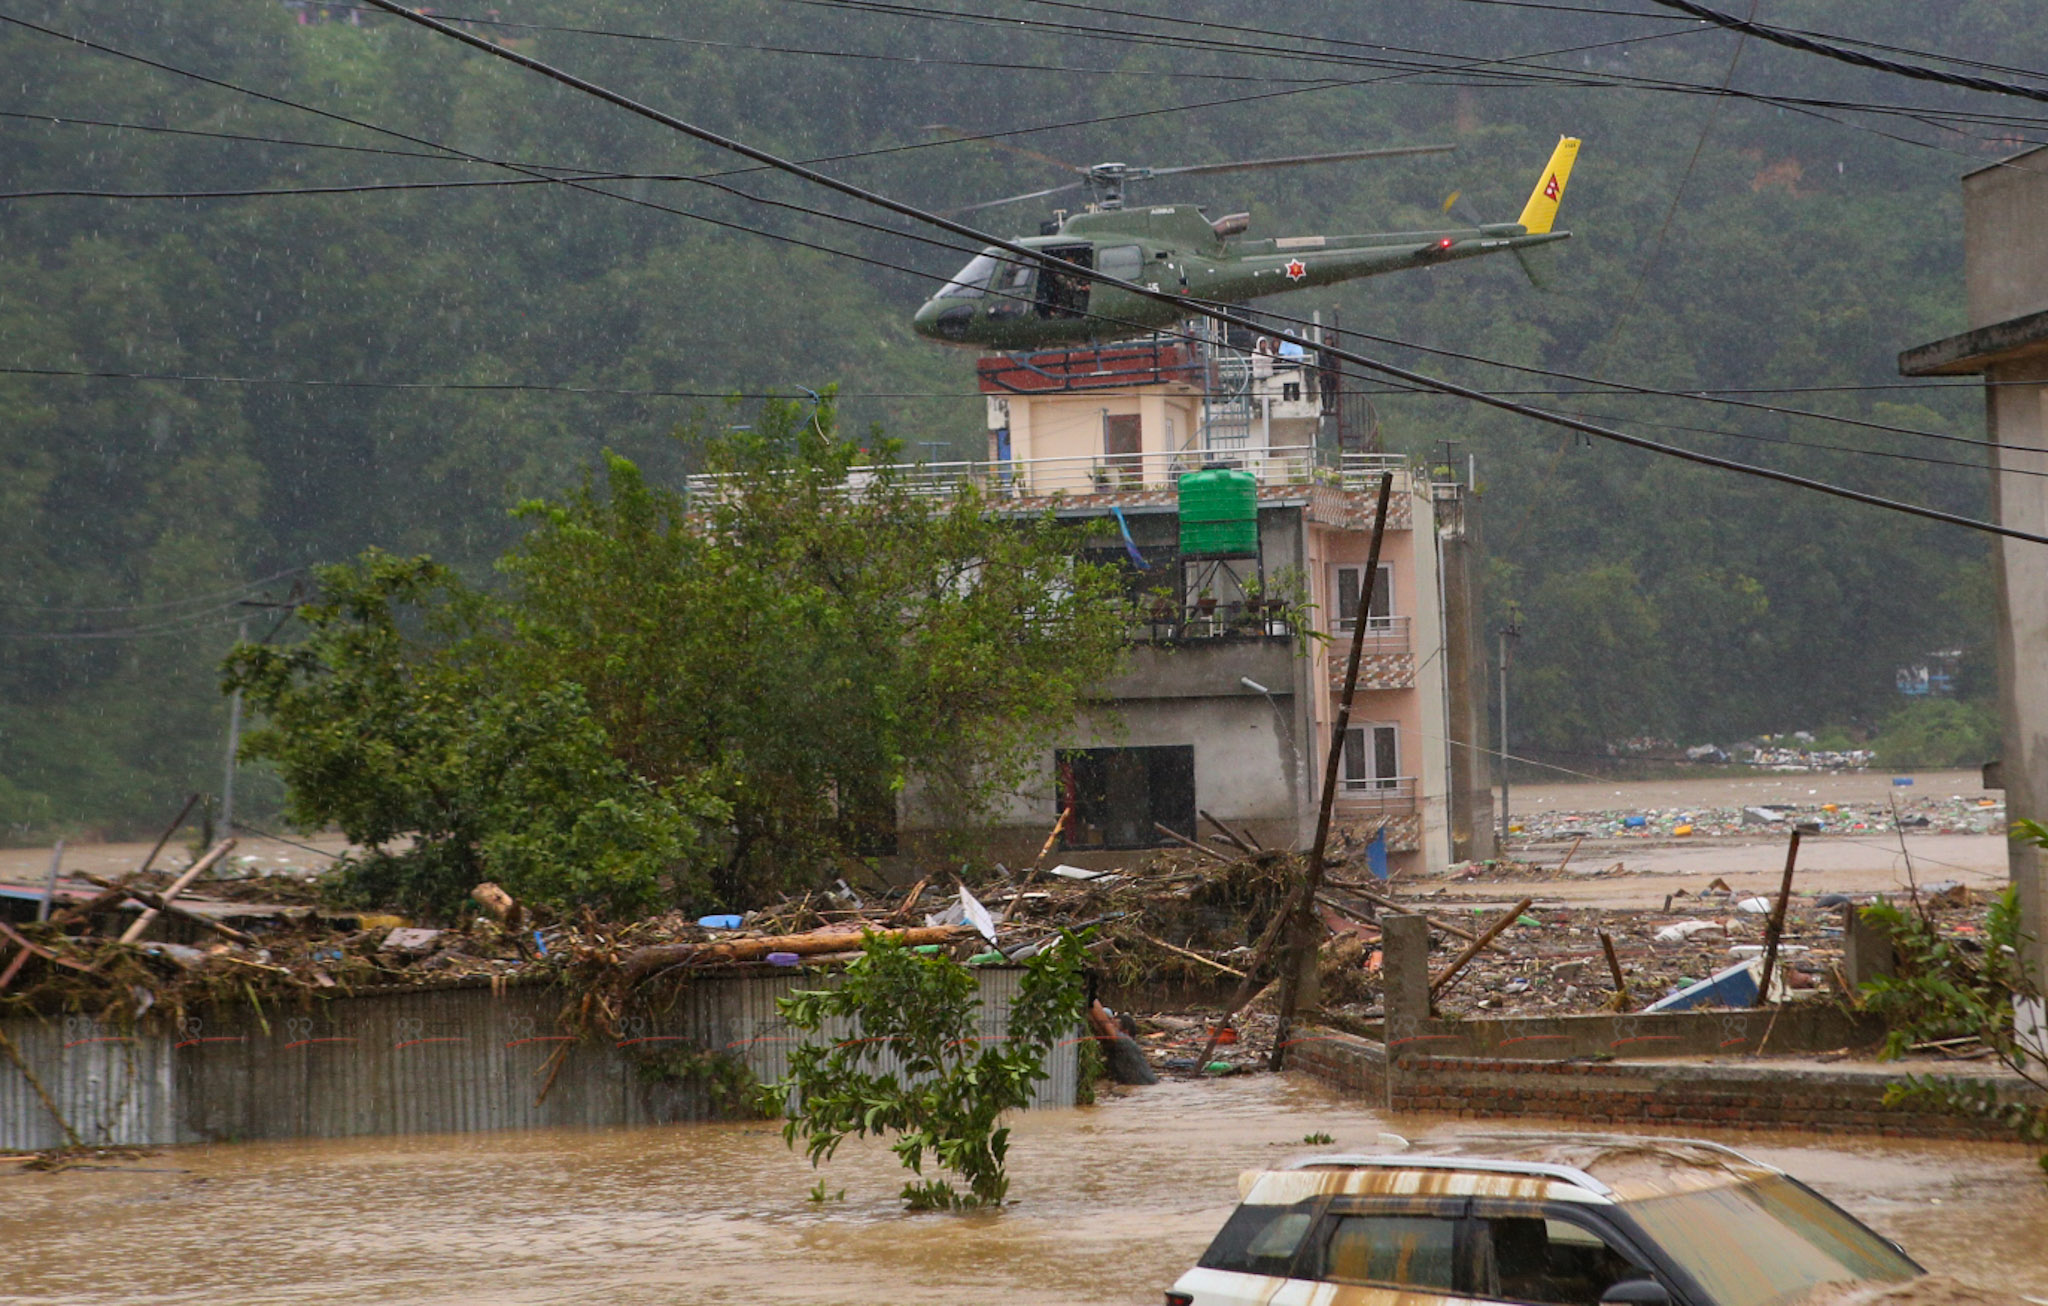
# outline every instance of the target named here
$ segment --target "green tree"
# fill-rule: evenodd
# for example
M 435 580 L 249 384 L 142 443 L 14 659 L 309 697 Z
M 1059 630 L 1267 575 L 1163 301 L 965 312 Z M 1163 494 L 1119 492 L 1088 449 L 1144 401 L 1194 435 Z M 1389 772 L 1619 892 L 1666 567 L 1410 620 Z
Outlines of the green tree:
M 292 646 L 241 645 L 228 660 L 226 681 L 267 718 L 244 751 L 278 768 L 297 822 L 338 827 L 374 852 L 349 873 L 350 892 L 445 911 L 485 877 L 544 902 L 596 901 L 623 912 L 664 903 L 742 905 L 892 828 L 899 791 L 918 776 L 959 823 L 970 823 L 1036 758 L 1120 656 L 1125 617 L 1113 571 L 1077 560 L 1078 535 L 1046 518 L 1004 519 L 970 489 L 933 497 L 896 470 L 854 471 L 861 450 L 835 433 L 830 402 L 770 406 L 755 430 L 709 441 L 707 474 L 692 497 L 651 486 L 633 463 L 617 456 L 567 500 L 522 505 L 528 536 L 501 561 L 502 593 L 480 594 L 435 562 L 370 552 L 352 566 L 320 569 L 321 601 L 300 608 L 307 638 Z
M 895 1136 L 891 1147 L 906 1168 L 922 1178 L 926 1156 L 967 1183 L 964 1195 L 940 1178 L 906 1181 L 901 1197 L 912 1210 L 1000 1205 L 1009 1190 L 1005 1166 L 1010 1134 L 1000 1117 L 1027 1105 L 1034 1085 L 1047 1077 L 1043 1062 L 1058 1041 L 1075 1033 L 1084 1003 L 1083 948 L 1077 936 L 1065 935 L 1027 961 L 1005 1035 L 990 1039 L 981 1027 L 975 973 L 941 954 L 926 955 L 886 937 L 870 935 L 836 988 L 794 992 L 777 1003 L 790 1026 L 813 1036 L 846 1029 L 846 1037 L 806 1042 L 791 1053 L 789 1076 L 762 1089 L 764 1110 L 787 1117 L 782 1133 L 792 1148 L 800 1137 L 814 1166 L 831 1158 L 846 1137 Z
M 1998 755 L 2001 726 L 1993 703 L 1930 698 L 1901 705 L 1884 719 L 1874 742 L 1879 765 L 1894 769 L 1975 766 Z

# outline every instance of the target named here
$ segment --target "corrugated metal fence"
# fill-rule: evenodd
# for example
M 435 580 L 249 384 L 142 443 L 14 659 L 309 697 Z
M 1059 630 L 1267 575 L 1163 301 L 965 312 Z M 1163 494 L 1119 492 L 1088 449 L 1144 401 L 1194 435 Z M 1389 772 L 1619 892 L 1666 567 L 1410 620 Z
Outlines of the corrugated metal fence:
M 5 1032 L 56 1108 L 87 1143 L 155 1145 L 189 1142 L 663 1123 L 717 1118 L 731 1109 L 671 1051 L 729 1053 L 763 1083 L 787 1074 L 789 1052 L 803 1038 L 782 1020 L 774 1001 L 792 990 L 831 982 L 816 974 L 702 978 L 678 988 L 673 1005 L 657 1017 L 629 1020 L 617 1043 L 572 1040 L 555 1023 L 567 997 L 562 990 L 537 986 L 448 988 L 319 1000 L 301 1010 L 246 1011 L 188 1019 L 177 1032 L 145 1033 L 111 1028 L 84 1017 L 8 1020 Z M 64 1144 L 63 1131 L 19 1067 L 0 1058 L 0 1149 L 36 1149 Z M 1022 972 L 1011 969 L 980 969 L 983 1036 L 1003 1035 Z M 1073 1106 L 1079 1069 L 1072 1039 L 1054 1049 L 1032 1106 Z M 851 1030 L 827 1028 L 825 1038 L 845 1038 Z

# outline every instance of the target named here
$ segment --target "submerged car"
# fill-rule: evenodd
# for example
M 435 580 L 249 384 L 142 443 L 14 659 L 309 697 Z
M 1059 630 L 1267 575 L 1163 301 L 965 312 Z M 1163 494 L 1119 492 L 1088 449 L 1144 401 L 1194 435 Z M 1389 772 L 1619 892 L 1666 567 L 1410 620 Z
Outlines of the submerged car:
M 1610 1137 L 1532 1138 L 1509 1135 L 1486 1157 L 1409 1152 L 1387 1156 L 1324 1155 L 1241 1177 L 1242 1201 L 1198 1263 L 1165 1294 L 1168 1306 L 1464 1306 L 1475 1302 L 1579 1306 L 1787 1306 L 1824 1285 L 1882 1284 L 1915 1278 L 1926 1272 L 1899 1248 L 1793 1177 L 1724 1146 L 1697 1141 Z

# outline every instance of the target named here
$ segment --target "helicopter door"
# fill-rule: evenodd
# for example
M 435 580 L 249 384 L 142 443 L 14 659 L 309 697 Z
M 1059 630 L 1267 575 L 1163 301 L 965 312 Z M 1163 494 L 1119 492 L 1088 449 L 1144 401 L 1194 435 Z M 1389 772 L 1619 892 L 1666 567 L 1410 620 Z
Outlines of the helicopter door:
M 1070 319 L 1086 316 L 1090 285 L 1087 279 L 1065 271 L 1048 268 L 1039 269 L 1036 313 L 1042 319 Z M 1043 252 L 1049 256 L 1092 271 L 1094 251 L 1092 245 L 1081 245 L 1046 247 Z

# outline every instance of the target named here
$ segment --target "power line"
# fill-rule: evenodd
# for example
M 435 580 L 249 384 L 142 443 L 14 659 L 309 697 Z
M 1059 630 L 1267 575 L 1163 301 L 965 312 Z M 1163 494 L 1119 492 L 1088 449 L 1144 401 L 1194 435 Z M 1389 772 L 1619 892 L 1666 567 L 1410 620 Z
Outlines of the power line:
M 142 611 L 204 603 L 219 599 L 236 599 L 257 588 L 303 572 L 307 569 L 302 566 L 287 569 L 266 577 L 245 582 L 236 587 L 207 594 L 186 596 L 182 598 L 143 603 L 88 607 L 45 605 L 0 599 L 0 607 L 34 609 L 42 612 L 81 615 L 96 615 L 109 613 Z
M 1241 315 L 1051 258 L 1016 242 L 988 236 L 976 229 L 836 178 L 651 107 L 517 51 L 510 50 L 424 14 L 408 10 L 396 0 L 371 0 L 378 8 L 681 133 L 915 221 L 970 239 L 980 240 L 1022 258 L 1106 284 L 1148 300 L 1182 308 L 1192 307 L 1197 314 L 1273 337 L 1282 334 Z M 1780 471 L 1764 468 L 1657 442 L 1543 410 L 1343 350 L 1325 348 L 1330 355 L 1408 383 L 1445 391 L 1490 406 L 1645 450 L 1936 521 L 2048 545 L 2047 537 Z
M 1657 4 L 1692 15 L 1713 24 L 1795 50 L 1855 66 L 1917 80 L 2048 103 L 2048 90 L 1998 80 L 1960 74 L 1875 56 L 1727 14 L 1689 0 L 1651 0 Z
M 641 204 L 664 211 L 726 227 L 758 235 L 766 235 L 773 239 L 781 240 L 817 250 L 840 257 L 853 259 L 901 272 L 905 272 L 933 279 L 938 279 L 930 274 L 873 259 L 805 241 L 793 237 L 789 237 L 738 224 L 730 223 L 662 205 L 655 204 L 632 197 L 620 195 L 615 192 L 608 191 L 595 187 L 579 184 L 571 179 L 562 181 L 562 184 L 571 184 L 574 188 L 588 190 L 593 193 Z M 838 221 L 850 223 L 887 234 L 919 240 L 925 243 L 937 244 L 943 247 L 953 249 L 957 252 L 968 252 L 944 242 L 935 242 L 908 232 L 901 232 L 886 228 L 881 228 L 859 220 L 824 212 L 807 206 L 790 204 L 785 202 L 768 200 L 728 187 L 719 186 L 718 188 L 757 203 L 766 203 Z M 240 90 L 246 90 L 246 88 L 234 87 L 230 84 L 221 82 L 195 74 L 187 74 L 183 69 L 177 69 L 135 56 L 128 56 L 125 52 L 117 51 L 88 42 L 80 42 L 109 53 L 119 54 L 125 57 L 134 57 L 145 63 L 184 75 L 197 76 L 201 80 L 233 89 Z M 354 125 L 364 127 L 371 130 L 386 134 L 393 135 L 421 144 L 425 144 L 435 148 L 449 151 L 460 155 L 461 151 L 456 151 L 451 147 L 432 142 L 406 136 L 402 133 L 393 132 L 389 129 L 351 119 L 343 119 Z M 1823 415 L 1815 414 L 1801 414 L 1809 416 L 1820 417 L 1824 420 L 1832 420 L 1863 425 L 1874 426 L 1880 429 L 1886 429 L 1911 434 L 1927 435 L 1933 438 L 1938 438 L 1954 440 L 1965 443 L 1981 443 L 1966 440 L 1961 437 L 1954 437 L 1934 436 L 1930 433 L 1916 432 L 1909 431 L 1904 428 L 1884 428 L 1880 424 L 1860 423 L 1853 419 L 1827 418 Z M 980 240 L 989 241 L 1015 250 L 1017 247 L 1008 245 L 1007 242 L 995 241 L 991 238 L 975 232 L 971 228 L 957 227 L 960 231 L 968 233 Z M 367 383 L 379 388 L 419 388 L 418 384 L 398 383 Z M 498 166 L 520 170 L 517 165 L 508 164 L 501 161 L 483 159 L 478 156 L 465 156 L 473 161 L 493 163 Z M 1365 337 L 1396 345 L 1407 345 L 1410 343 L 1383 337 L 1373 336 L 1368 333 L 1354 333 Z M 1640 393 L 1651 394 L 1668 393 L 1670 397 L 1689 397 L 1672 392 L 1658 392 L 1645 387 L 1625 387 Z M 1449 353 L 1453 356 L 1481 362 L 1492 362 L 1493 360 L 1479 359 L 1473 356 L 1456 354 L 1451 351 L 1431 350 L 1429 352 Z M 253 378 L 238 379 L 244 383 L 257 384 L 263 383 L 261 379 Z M 1544 373 L 1546 374 L 1563 376 L 1577 380 L 1588 380 L 1588 378 L 1577 377 L 1562 373 Z M 946 229 L 954 229 L 958 224 L 938 223 Z M 1116 323 L 1097 314 L 1098 320 L 1110 321 L 1116 325 L 1132 325 L 1123 323 Z M 260 92 L 249 92 L 263 98 L 275 100 L 278 98 L 265 96 Z M 1170 302 L 1181 302 L 1170 296 L 1158 296 Z M 306 108 L 287 101 L 277 101 L 298 108 Z M 1429 350 L 1427 346 L 1409 346 L 1422 349 Z M 312 110 L 310 111 L 324 114 L 326 111 Z M 1523 369 L 1541 372 L 1544 369 Z M 48 29 L 35 28 L 46 33 Z M 707 180 L 699 177 L 690 180 Z M 20 25 L 33 27 L 32 23 Z M 1097 280 L 1112 280 L 1098 277 Z M 1782 410 L 1788 412 L 1796 412 L 1796 410 Z M 1020 251 L 1028 255 L 1030 251 Z M 10 18 L 8 21 L 19 22 Z M 1608 384 L 1599 382 L 1593 384 Z M 2015 446 L 2005 446 L 2011 449 Z M 1298 322 L 1300 319 L 1291 319 Z M 541 180 L 539 177 L 533 180 Z

